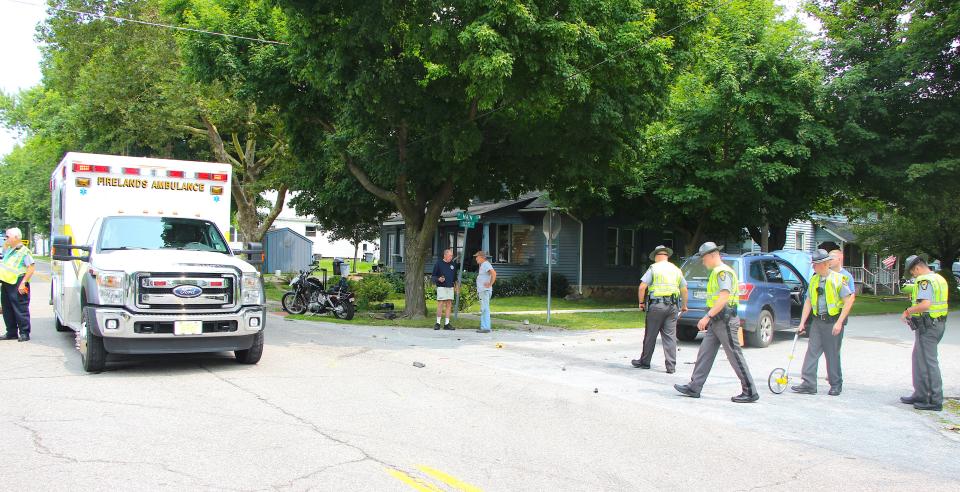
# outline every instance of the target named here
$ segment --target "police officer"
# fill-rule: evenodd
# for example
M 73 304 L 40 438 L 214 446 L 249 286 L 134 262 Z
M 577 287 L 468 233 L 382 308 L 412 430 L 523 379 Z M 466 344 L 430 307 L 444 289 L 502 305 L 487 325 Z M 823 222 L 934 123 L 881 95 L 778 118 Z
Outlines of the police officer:
M 718 246 L 712 242 L 706 242 L 700 248 L 698 253 L 705 267 L 711 271 L 708 281 L 706 296 L 707 313 L 698 323 L 698 329 L 705 332 L 698 354 L 691 380 L 688 385 L 674 385 L 675 389 L 683 395 L 698 399 L 703 386 L 713 366 L 718 350 L 722 346 L 728 360 L 741 383 L 743 393 L 730 399 L 736 403 L 750 403 L 759 400 L 758 392 L 738 342 L 739 319 L 737 313 L 739 284 L 736 272 L 722 261 Z
M 6 231 L 2 261 L 0 261 L 0 304 L 6 329 L 6 334 L 2 339 L 7 340 L 18 339 L 19 342 L 25 342 L 30 340 L 30 318 L 29 309 L 30 291 L 30 280 L 35 270 L 34 260 L 28 249 L 22 242 L 22 234 L 19 228 L 11 228 Z
M 655 248 L 650 257 L 654 262 L 642 277 L 638 292 L 640 311 L 647 311 L 642 352 L 640 359 L 630 361 L 635 368 L 649 369 L 658 333 L 660 334 L 665 358 L 666 373 L 675 373 L 677 345 L 676 336 L 676 327 L 679 313 L 687 311 L 688 292 L 685 278 L 681 270 L 668 260 L 673 253 L 672 249 L 662 245 Z M 649 301 L 646 300 L 649 287 Z
M 840 342 L 843 328 L 854 302 L 854 297 L 843 275 L 831 269 L 830 265 L 834 260 L 827 252 L 821 249 L 811 256 L 815 273 L 811 279 L 798 330 L 803 334 L 806 330 L 807 321 L 811 319 L 809 340 L 802 368 L 802 384 L 790 388 L 797 393 L 813 395 L 817 393 L 817 373 L 820 356 L 825 354 L 828 378 L 830 386 L 829 395 L 838 396 L 842 390 L 842 378 L 840 356 Z
M 914 254 L 906 259 L 906 269 L 916 280 L 912 296 L 912 306 L 903 312 L 902 317 L 915 332 L 915 342 L 912 360 L 912 367 L 914 391 L 912 395 L 900 399 L 902 403 L 912 404 L 915 409 L 922 410 L 941 411 L 943 401 L 942 380 L 938 362 L 938 345 L 944 334 L 948 310 L 948 285 L 943 277 L 932 271 L 924 260 Z

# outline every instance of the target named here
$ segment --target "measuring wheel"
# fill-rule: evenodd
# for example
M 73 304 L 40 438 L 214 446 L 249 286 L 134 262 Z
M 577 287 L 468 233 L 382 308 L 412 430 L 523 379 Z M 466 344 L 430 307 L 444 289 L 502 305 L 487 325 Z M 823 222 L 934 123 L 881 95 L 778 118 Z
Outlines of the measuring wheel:
M 775 394 L 780 394 L 784 392 L 787 387 L 789 380 L 786 369 L 781 368 L 777 368 L 772 370 L 768 378 L 768 388 Z

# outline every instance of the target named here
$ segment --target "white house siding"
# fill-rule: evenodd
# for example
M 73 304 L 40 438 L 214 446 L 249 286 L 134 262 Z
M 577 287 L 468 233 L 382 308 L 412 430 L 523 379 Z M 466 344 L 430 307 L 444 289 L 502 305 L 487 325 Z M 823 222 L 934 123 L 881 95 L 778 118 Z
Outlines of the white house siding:
M 793 249 L 811 252 L 815 249 L 815 231 L 813 223 L 809 221 L 796 221 L 787 226 L 786 239 L 784 249 L 789 250 Z M 797 244 L 797 237 L 798 233 L 802 234 L 802 238 L 803 244 Z
M 294 209 L 285 204 L 283 209 L 273 224 L 273 228 L 289 228 L 313 241 L 313 254 L 325 257 L 335 257 L 352 258 L 354 251 L 353 245 L 348 241 L 343 240 L 337 241 L 332 241 L 327 233 L 320 230 L 315 222 L 310 218 L 297 215 Z M 372 252 L 375 258 L 379 258 L 379 239 L 372 242 L 361 243 L 357 253 L 359 257 L 363 257 L 364 252 Z M 276 191 L 263 192 L 263 198 L 272 203 L 276 202 Z M 315 236 L 308 235 L 307 228 L 312 226 L 316 231 Z M 287 203 L 294 196 L 292 193 L 287 195 Z M 260 212 L 266 213 L 267 209 Z

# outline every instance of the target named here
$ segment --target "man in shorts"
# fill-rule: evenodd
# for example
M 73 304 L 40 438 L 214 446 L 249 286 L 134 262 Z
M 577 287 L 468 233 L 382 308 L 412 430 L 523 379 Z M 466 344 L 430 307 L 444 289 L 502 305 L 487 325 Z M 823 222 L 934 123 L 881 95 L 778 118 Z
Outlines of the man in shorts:
M 443 253 L 443 258 L 437 261 L 433 269 L 432 278 L 437 288 L 437 315 L 434 330 L 438 330 L 442 328 L 445 330 L 455 330 L 450 323 L 450 319 L 455 292 L 455 289 L 459 286 L 456 277 L 457 273 L 456 266 L 453 261 L 453 253 L 452 249 L 446 249 Z M 443 325 L 440 324 L 445 312 L 445 319 Z

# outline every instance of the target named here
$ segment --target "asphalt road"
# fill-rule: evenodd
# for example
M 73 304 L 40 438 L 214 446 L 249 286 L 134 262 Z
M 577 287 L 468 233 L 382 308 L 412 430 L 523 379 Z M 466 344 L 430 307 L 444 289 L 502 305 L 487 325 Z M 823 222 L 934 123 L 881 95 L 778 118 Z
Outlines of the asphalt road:
M 960 434 L 946 429 L 957 415 L 918 412 L 896 400 L 909 392 L 911 333 L 893 317 L 856 318 L 844 343 L 845 392 L 839 397 L 813 396 L 771 394 L 764 386 L 769 370 L 786 363 L 791 337 L 782 333 L 771 348 L 747 350 L 746 357 L 762 391 L 759 403 L 735 405 L 728 400 L 740 386 L 721 354 L 700 400 L 681 398 L 671 386 L 688 380 L 699 343 L 681 343 L 678 374 L 665 375 L 659 355 L 648 372 L 628 366 L 638 354 L 642 330 L 587 332 L 498 332 L 492 335 L 412 329 L 368 328 L 285 320 L 271 315 L 264 358 L 258 366 L 238 366 L 229 354 L 125 358 L 112 362 L 107 373 L 83 374 L 71 336 L 55 332 L 47 299 L 48 286 L 38 282 L 33 289 L 34 334 L 31 343 L 0 342 L 0 488 L 7 490 L 265 490 L 635 490 L 960 489 Z M 960 335 L 950 328 L 940 350 L 947 395 L 960 396 Z

